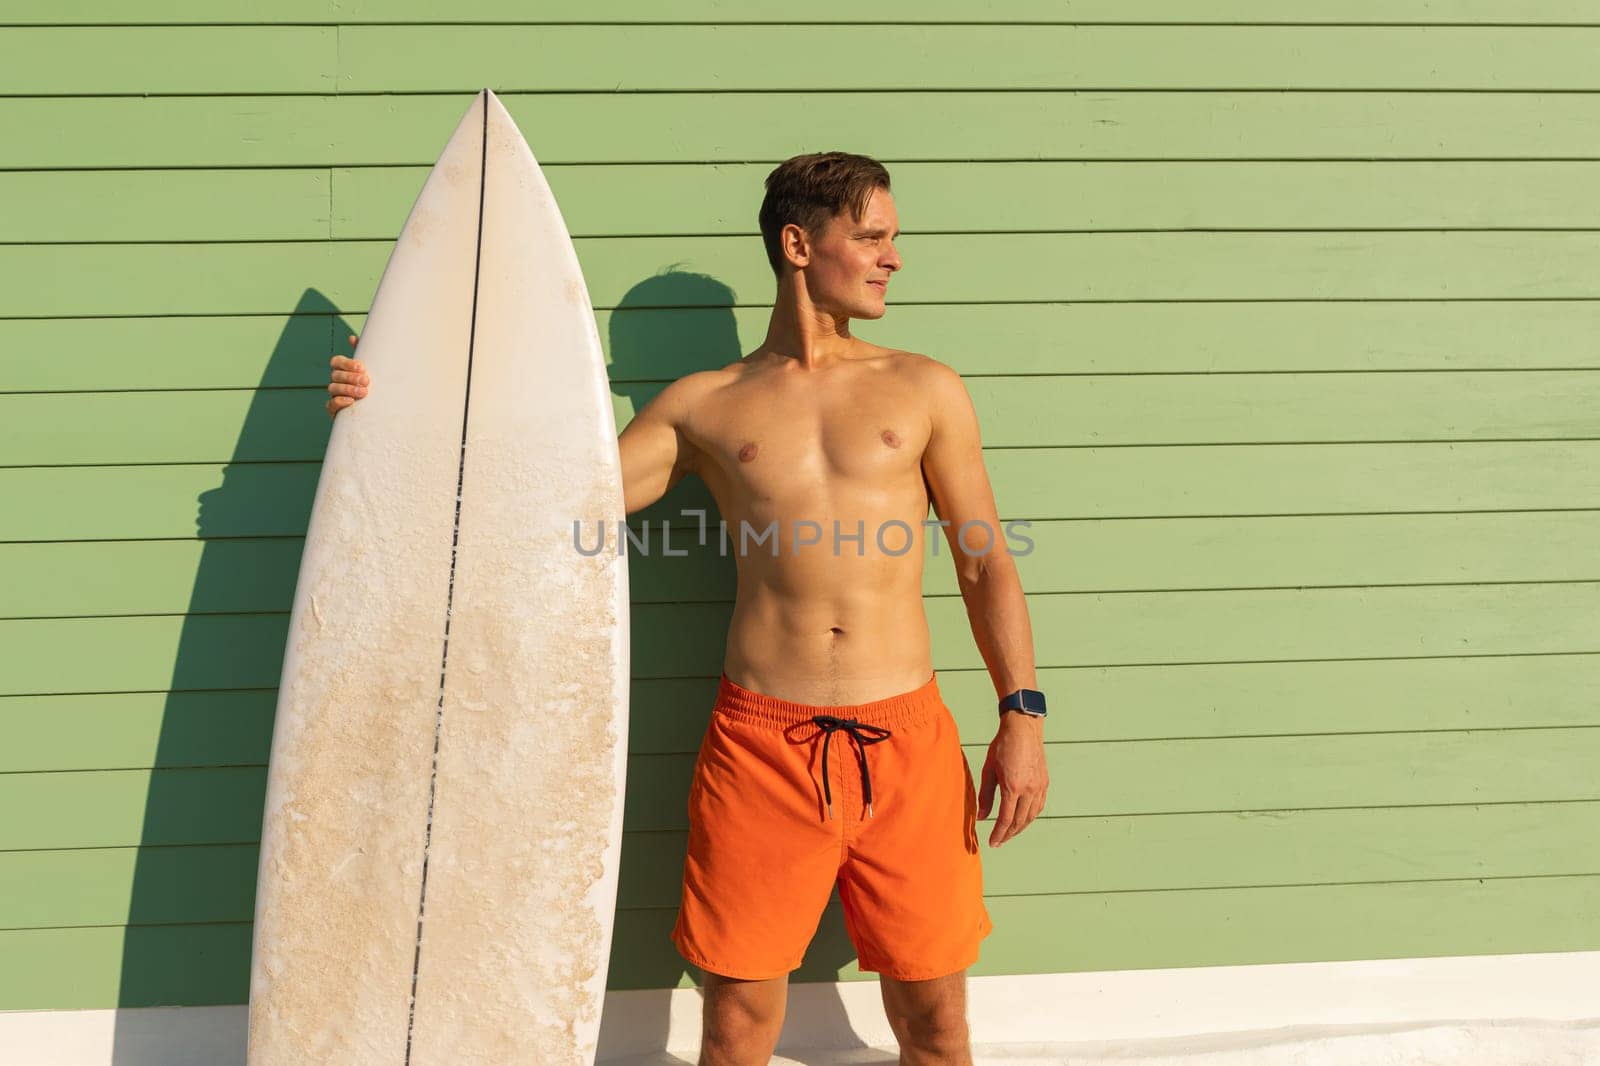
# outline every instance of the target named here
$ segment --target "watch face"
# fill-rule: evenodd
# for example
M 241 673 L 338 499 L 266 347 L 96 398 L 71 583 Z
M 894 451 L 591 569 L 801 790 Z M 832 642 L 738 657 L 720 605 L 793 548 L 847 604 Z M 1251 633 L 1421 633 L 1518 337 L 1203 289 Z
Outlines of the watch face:
M 1046 707 L 1044 694 L 1038 690 L 1022 689 L 1011 693 L 999 701 L 999 707 L 1002 715 L 1007 709 L 1034 716 L 1044 716 Z

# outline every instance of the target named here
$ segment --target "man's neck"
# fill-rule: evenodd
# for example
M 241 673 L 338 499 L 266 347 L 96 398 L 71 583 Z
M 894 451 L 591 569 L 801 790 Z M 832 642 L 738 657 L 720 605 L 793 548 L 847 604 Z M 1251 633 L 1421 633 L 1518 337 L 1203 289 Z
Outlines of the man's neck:
M 848 359 L 858 349 L 861 342 L 850 333 L 850 318 L 819 309 L 808 298 L 802 286 L 792 282 L 779 286 L 761 351 L 793 363 L 799 369 L 810 371 L 825 369 Z

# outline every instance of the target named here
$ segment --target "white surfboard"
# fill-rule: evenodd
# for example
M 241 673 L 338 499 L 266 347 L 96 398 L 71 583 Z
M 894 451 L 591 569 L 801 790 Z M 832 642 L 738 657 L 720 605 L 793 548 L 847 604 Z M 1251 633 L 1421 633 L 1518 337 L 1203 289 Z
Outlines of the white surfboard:
M 626 555 L 616 555 L 617 525 L 624 513 L 616 430 L 595 318 L 567 230 L 534 156 L 501 103 L 484 89 L 454 132 L 411 211 L 385 269 L 358 347 L 374 381 L 369 395 L 336 418 L 314 503 L 292 611 L 272 743 L 256 901 L 249 1013 L 249 1066 L 484 1063 L 590 1064 L 597 1043 L 616 895 L 627 735 L 628 662 Z M 573 521 L 582 522 L 586 548 L 602 522 L 608 550 L 586 556 L 574 547 Z

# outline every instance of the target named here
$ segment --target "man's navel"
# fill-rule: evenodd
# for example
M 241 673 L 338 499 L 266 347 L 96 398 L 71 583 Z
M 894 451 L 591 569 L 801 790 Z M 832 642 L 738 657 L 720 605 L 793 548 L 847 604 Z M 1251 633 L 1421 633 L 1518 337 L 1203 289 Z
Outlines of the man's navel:
M 741 462 L 750 462 L 755 459 L 758 451 L 758 445 L 753 442 L 746 442 L 739 447 L 738 457 Z

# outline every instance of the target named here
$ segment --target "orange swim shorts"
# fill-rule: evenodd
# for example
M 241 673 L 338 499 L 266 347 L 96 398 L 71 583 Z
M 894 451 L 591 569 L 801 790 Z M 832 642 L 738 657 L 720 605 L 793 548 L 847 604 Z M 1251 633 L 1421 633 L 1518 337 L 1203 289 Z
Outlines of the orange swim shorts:
M 977 961 L 980 942 L 993 928 L 984 903 L 976 826 L 976 794 L 953 716 L 940 697 L 936 674 L 916 690 L 860 704 L 841 706 L 810 705 L 761 694 L 736 684 L 724 674 L 695 767 L 688 800 L 689 834 L 681 903 L 671 937 L 681 956 L 705 971 L 742 979 L 768 979 L 799 967 L 836 882 L 848 931 L 861 969 L 903 980 L 923 980 L 960 971 Z

